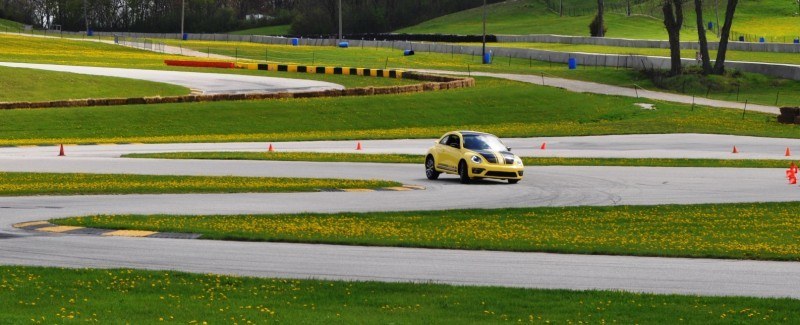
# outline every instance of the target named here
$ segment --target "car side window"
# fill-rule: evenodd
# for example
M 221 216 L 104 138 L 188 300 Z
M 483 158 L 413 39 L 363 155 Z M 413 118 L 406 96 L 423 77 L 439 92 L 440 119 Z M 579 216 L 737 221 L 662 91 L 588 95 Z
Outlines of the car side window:
M 449 136 L 446 136 L 442 138 L 439 142 L 439 144 L 446 145 L 447 145 L 447 141 L 449 140 Z
M 450 135 L 447 140 L 446 145 L 450 146 L 455 145 L 457 145 L 459 148 L 460 146 L 460 138 L 456 135 Z

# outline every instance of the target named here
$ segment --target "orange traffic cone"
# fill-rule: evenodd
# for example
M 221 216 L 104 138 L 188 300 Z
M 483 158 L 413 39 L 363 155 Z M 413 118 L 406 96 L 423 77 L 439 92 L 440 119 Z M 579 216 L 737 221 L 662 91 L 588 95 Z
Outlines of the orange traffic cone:
M 61 157 L 65 156 L 65 153 L 63 144 L 61 144 L 60 147 L 59 155 L 57 155 Z
M 546 150 L 546 146 L 547 146 L 546 142 L 543 142 L 540 148 L 542 150 Z
M 787 170 L 786 169 L 786 174 L 788 181 L 789 179 L 789 184 L 793 184 L 791 185 L 797 184 L 796 174 L 794 170 L 791 168 Z
M 362 146 L 360 141 L 359 143 L 358 141 L 356 150 L 362 150 Z
M 787 147 L 785 152 L 785 156 L 787 157 L 791 156 L 790 150 L 789 147 Z
M 272 144 L 270 144 L 268 150 L 268 152 L 274 152 L 274 149 Z
M 739 153 L 737 147 L 735 146 L 734 145 L 732 153 L 734 154 L 738 154 Z

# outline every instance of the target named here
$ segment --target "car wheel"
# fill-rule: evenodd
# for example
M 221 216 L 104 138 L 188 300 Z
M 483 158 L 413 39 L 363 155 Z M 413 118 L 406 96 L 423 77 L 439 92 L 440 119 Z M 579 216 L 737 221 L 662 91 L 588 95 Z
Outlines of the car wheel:
M 468 184 L 472 181 L 468 174 L 468 167 L 466 163 L 467 162 L 461 161 L 459 164 L 459 168 L 458 170 L 461 184 Z
M 438 179 L 438 178 L 441 173 L 437 171 L 436 172 L 434 159 L 432 156 L 428 156 L 425 163 L 426 175 L 429 180 L 434 180 Z
M 511 184 L 516 184 L 521 180 L 517 179 L 508 179 L 508 183 Z

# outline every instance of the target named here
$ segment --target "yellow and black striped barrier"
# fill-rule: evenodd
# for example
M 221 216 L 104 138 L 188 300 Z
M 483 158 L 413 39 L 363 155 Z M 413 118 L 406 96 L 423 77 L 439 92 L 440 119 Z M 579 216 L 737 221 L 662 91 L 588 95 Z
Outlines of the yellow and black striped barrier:
M 402 79 L 405 71 L 393 69 L 376 69 L 360 68 L 338 67 L 311 66 L 299 65 L 277 64 L 250 63 L 236 63 L 234 67 L 241 69 L 269 71 L 305 73 L 316 74 L 345 75 L 351 75 L 375 77 L 395 78 Z

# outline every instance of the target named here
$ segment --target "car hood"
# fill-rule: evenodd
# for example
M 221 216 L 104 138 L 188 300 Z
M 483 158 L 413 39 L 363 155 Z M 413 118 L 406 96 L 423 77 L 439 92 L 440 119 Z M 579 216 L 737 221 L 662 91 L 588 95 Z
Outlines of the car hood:
M 517 156 L 508 151 L 502 151 L 480 150 L 472 150 L 476 153 L 483 157 L 486 161 L 490 163 L 501 164 L 514 164 L 515 157 Z

